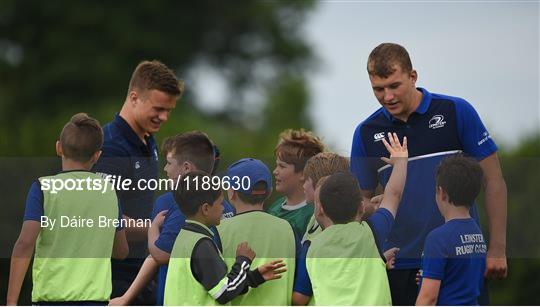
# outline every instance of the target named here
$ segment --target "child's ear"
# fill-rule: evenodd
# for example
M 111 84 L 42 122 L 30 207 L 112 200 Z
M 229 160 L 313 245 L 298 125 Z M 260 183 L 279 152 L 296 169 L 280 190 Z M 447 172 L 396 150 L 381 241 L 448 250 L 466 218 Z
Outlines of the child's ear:
M 227 192 L 227 198 L 230 200 L 234 200 L 236 196 L 234 190 L 232 189 L 228 189 Z
M 322 206 L 319 200 L 318 202 L 316 202 L 315 214 L 320 217 L 325 217 L 326 215 Z
M 100 156 L 102 152 L 101 150 L 100 150 L 96 152 L 92 157 L 90 161 L 91 165 L 92 164 L 96 163 Z
M 448 203 L 449 199 L 447 192 L 440 186 L 437 186 L 437 193 L 438 193 L 441 200 Z
M 57 155 L 60 157 L 64 156 L 63 155 L 62 148 L 60 142 L 61 141 L 57 141 L 55 145 Z
M 201 207 L 201 211 L 203 216 L 207 216 L 209 212 L 211 206 L 208 203 L 204 203 Z
M 185 161 L 182 163 L 182 167 L 185 173 L 188 173 L 195 170 L 195 168 L 193 164 L 192 163 L 188 161 Z

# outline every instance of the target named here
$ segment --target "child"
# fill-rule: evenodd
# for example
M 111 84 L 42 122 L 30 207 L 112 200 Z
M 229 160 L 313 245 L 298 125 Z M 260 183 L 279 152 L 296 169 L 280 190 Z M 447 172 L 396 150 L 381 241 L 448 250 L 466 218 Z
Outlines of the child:
M 323 152 L 311 157 L 307 162 L 304 169 L 304 182 L 303 186 L 306 202 L 314 204 L 315 188 L 321 178 L 328 176 L 337 172 L 347 172 L 350 168 L 348 159 L 339 155 L 329 152 Z M 312 215 L 302 239 L 302 243 L 312 240 L 310 239 L 322 231 L 316 220 L 314 215 Z
M 384 200 L 378 210 L 361 224 L 367 225 L 373 237 L 380 259 L 391 261 L 398 248 L 391 249 L 383 255 L 380 247 L 385 240 L 391 228 L 398 207 L 405 182 L 408 151 L 406 138 L 404 138 L 403 146 L 400 145 L 396 134 L 388 134 L 390 145 L 383 139 L 383 143 L 391 155 L 391 159 L 381 158 L 388 163 L 394 165 L 394 168 L 391 179 L 385 189 Z M 302 246 L 302 251 L 299 257 L 295 279 L 293 298 L 293 305 L 306 305 L 314 295 L 314 291 L 306 265 L 306 258 L 310 250 L 311 242 L 321 235 L 324 225 L 319 226 L 319 220 L 323 219 L 330 225 L 335 223 L 331 220 L 316 210 L 315 216 L 317 220 L 312 228 L 308 228 Z M 340 172 L 348 172 L 348 160 L 335 154 L 327 153 L 322 153 L 310 159 L 307 164 L 304 172 L 307 182 L 315 182 L 320 189 L 325 177 Z M 343 205 L 348 200 L 336 198 L 340 201 L 326 203 L 327 207 Z M 306 195 L 308 199 L 313 197 L 311 188 L 305 184 Z M 361 222 L 363 215 L 363 207 L 360 206 L 361 211 L 356 218 Z M 345 193 L 351 193 L 357 191 L 345 191 Z M 316 203 L 320 203 L 316 196 Z M 347 204 L 354 206 L 353 202 Z
M 128 255 L 128 246 L 125 235 L 125 230 L 108 223 L 103 227 L 98 224 L 101 219 L 114 220 L 119 224 L 121 215 L 116 194 L 108 181 L 89 171 L 100 156 L 103 140 L 103 133 L 98 121 L 82 113 L 73 116 L 63 128 L 59 139 L 56 143 L 56 151 L 62 160 L 62 172 L 52 176 L 42 177 L 32 184 L 27 199 L 24 220 L 20 235 L 13 249 L 7 299 L 8 306 L 17 304 L 22 283 L 33 253 L 34 257 L 32 273 L 33 279 L 32 300 L 33 304 L 44 304 L 51 305 L 108 304 L 112 288 L 110 258 L 123 259 Z M 69 188 L 69 182 L 79 182 L 80 186 L 73 189 Z M 61 186 L 56 183 L 64 183 L 64 188 L 56 190 L 50 186 Z M 66 224 L 66 219 L 76 222 Z
M 312 133 L 303 129 L 297 130 L 293 130 L 289 129 L 282 132 L 275 150 L 276 160 L 276 167 L 273 173 L 276 181 L 276 191 L 284 195 L 267 208 L 268 213 L 286 220 L 290 223 L 298 236 L 301 237 L 304 233 L 307 227 L 309 220 L 313 213 L 313 205 L 306 202 L 303 187 L 303 169 L 308 159 L 319 153 L 324 151 L 324 146 L 318 137 Z
M 290 224 L 286 221 L 271 215 L 263 211 L 263 203 L 270 195 L 272 189 L 271 172 L 263 162 L 255 159 L 247 158 L 230 165 L 227 171 L 227 175 L 230 179 L 231 187 L 227 192 L 230 201 L 236 209 L 237 216 L 224 220 L 218 228 L 223 248 L 223 254 L 228 265 L 232 264 L 236 247 L 240 242 L 246 241 L 258 252 L 258 258 L 254 261 L 254 265 L 263 263 L 273 258 L 282 258 L 288 269 L 281 280 L 263 285 L 257 289 L 251 290 L 245 295 L 232 301 L 232 305 L 290 305 L 294 277 L 296 242 L 294 232 Z M 235 176 L 245 182 L 249 179 L 249 186 L 235 184 Z
M 167 272 L 167 266 L 174 243 L 181 229 L 185 224 L 185 216 L 180 210 L 174 199 L 173 192 L 168 192 L 157 198 L 152 215 L 154 220 L 148 232 L 149 237 L 148 244 L 151 255 L 146 259 L 137 276 L 128 290 L 121 296 L 112 300 L 110 304 L 119 305 L 128 305 L 140 294 L 142 289 L 153 279 L 155 272 L 159 266 L 157 282 L 157 305 L 163 305 L 163 297 Z M 205 133 L 198 131 L 190 131 L 165 139 L 163 143 L 162 150 L 166 158 L 166 164 L 164 170 L 174 186 L 176 186 L 180 177 L 191 171 L 200 170 L 213 173 L 217 169 L 216 148 Z M 225 209 L 221 218 L 232 216 L 234 211 L 229 204 L 224 203 Z
M 235 260 L 228 274 L 226 265 L 216 244 L 212 239 L 213 233 L 209 227 L 219 225 L 223 209 L 222 205 L 223 199 L 220 188 L 211 185 L 208 189 L 199 184 L 210 176 L 202 171 L 195 171 L 187 174 L 179 183 L 178 190 L 174 193 L 175 200 L 186 217 L 186 224 L 176 239 L 171 255 L 165 288 L 164 305 L 189 305 L 193 306 L 223 304 L 228 302 L 235 297 L 246 292 L 248 286 L 256 287 L 268 280 L 281 278 L 281 273 L 285 272 L 284 263 L 280 260 L 273 261 L 263 265 L 252 271 L 248 270 L 256 254 L 249 247 L 246 242 L 241 242 L 235 249 Z
M 482 169 L 475 160 L 459 156 L 445 158 L 438 168 L 436 176 L 436 200 L 438 208 L 445 220 L 445 224 L 431 231 L 426 238 L 422 260 L 421 285 L 416 305 L 479 305 L 477 300 L 483 285 L 484 275 L 486 264 L 486 256 L 487 246 L 482 233 L 477 223 L 470 215 L 470 209 L 481 188 L 483 177 Z

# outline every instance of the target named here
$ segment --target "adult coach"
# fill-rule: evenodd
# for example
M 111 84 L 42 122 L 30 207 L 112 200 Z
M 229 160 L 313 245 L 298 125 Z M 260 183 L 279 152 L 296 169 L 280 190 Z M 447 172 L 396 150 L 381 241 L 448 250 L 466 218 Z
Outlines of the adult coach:
M 149 180 L 158 178 L 158 148 L 152 133 L 159 131 L 161 125 L 168 120 L 170 112 L 175 108 L 177 100 L 183 92 L 183 83 L 177 79 L 173 72 L 163 64 L 157 61 L 143 61 L 137 66 L 132 75 L 129 85 L 128 92 L 120 113 L 115 115 L 114 120 L 104 126 L 104 142 L 101 156 L 93 170 L 106 175 L 115 175 L 117 180 L 131 180 L 131 185 L 117 193 L 125 218 L 130 219 L 150 219 L 154 195 L 154 191 L 146 188 L 146 184 Z M 137 274 L 146 256 L 147 240 L 147 227 L 126 227 L 126 234 L 130 249 L 128 259 L 112 262 L 113 289 L 111 297 L 116 297 L 121 295 L 127 290 Z M 151 305 L 155 304 L 155 298 L 151 287 L 143 291 L 133 303 L 137 305 Z
M 402 46 L 391 43 L 383 43 L 375 48 L 370 54 L 367 65 L 370 81 L 375 95 L 382 107 L 357 126 L 354 134 L 351 156 L 351 168 L 359 180 L 365 200 L 372 197 L 378 185 L 386 185 L 391 170 L 378 158 L 386 155 L 382 140 L 387 132 L 396 132 L 400 139 L 407 135 L 410 150 L 409 154 L 410 160 L 407 181 L 401 203 L 391 232 L 385 245 L 385 250 L 394 247 L 400 247 L 395 264 L 395 269 L 388 271 L 393 303 L 397 305 L 414 305 L 418 289 L 414 278 L 420 266 L 423 245 L 426 235 L 433 229 L 445 222 L 438 211 L 435 200 L 435 169 L 443 158 L 460 152 L 473 157 L 479 161 L 484 173 L 485 206 L 489 223 L 490 237 L 488 251 L 487 267 L 485 276 L 489 278 L 505 278 L 507 273 L 506 250 L 506 214 L 507 199 L 506 188 L 497 155 L 497 147 L 472 106 L 466 101 L 460 98 L 431 93 L 422 88 L 416 88 L 417 73 L 413 68 L 407 51 Z M 479 221 L 475 206 L 470 213 Z

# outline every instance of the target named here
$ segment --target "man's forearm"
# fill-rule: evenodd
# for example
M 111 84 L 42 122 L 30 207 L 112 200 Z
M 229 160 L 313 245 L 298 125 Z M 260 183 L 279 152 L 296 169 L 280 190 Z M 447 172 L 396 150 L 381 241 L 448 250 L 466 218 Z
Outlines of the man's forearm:
M 507 188 L 503 176 L 497 153 L 494 153 L 479 162 L 484 174 L 484 181 L 483 183 L 485 195 L 485 206 L 489 224 L 489 242 L 488 255 L 492 258 L 506 258 L 506 234 L 507 212 Z
M 489 222 L 489 231 L 490 235 L 489 242 L 489 249 L 490 256 L 499 257 L 505 257 L 506 253 L 506 241 L 507 207 L 507 190 L 505 182 L 501 179 L 499 180 L 494 180 L 486 182 L 485 189 L 485 203 L 486 211 Z

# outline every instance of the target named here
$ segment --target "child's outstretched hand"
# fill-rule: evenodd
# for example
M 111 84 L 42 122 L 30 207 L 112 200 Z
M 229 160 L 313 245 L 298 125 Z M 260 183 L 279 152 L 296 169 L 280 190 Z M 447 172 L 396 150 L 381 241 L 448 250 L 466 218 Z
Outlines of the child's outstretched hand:
M 286 265 L 281 258 L 280 260 L 275 260 L 260 266 L 257 268 L 260 274 L 261 274 L 265 281 L 277 279 L 281 278 L 281 274 L 287 271 L 286 267 Z
M 366 218 L 372 215 L 380 206 L 384 195 L 380 194 L 375 196 L 370 199 L 366 198 L 363 198 L 362 203 L 364 210 L 363 218 L 366 217 Z
M 254 259 L 256 255 L 254 251 L 250 248 L 247 242 L 241 242 L 237 247 L 236 253 L 236 257 L 241 256 L 243 256 L 248 258 L 251 260 L 253 260 Z
M 392 165 L 400 159 L 404 159 L 408 158 L 407 137 L 403 137 L 403 144 L 401 144 L 398 137 L 396 133 L 388 133 L 388 138 L 390 142 L 386 141 L 386 139 L 382 139 L 384 145 L 390 154 L 390 158 L 382 157 L 381 158 L 383 161 L 391 165 Z

